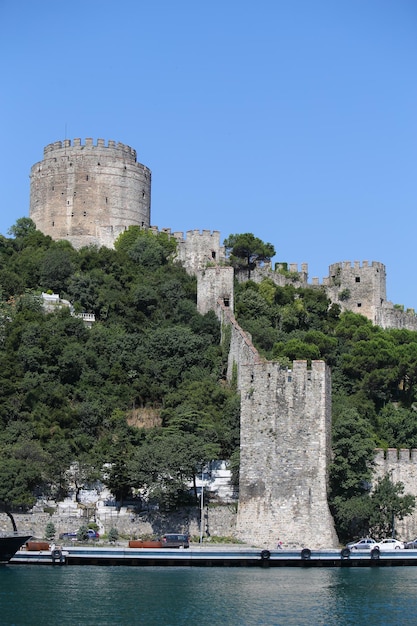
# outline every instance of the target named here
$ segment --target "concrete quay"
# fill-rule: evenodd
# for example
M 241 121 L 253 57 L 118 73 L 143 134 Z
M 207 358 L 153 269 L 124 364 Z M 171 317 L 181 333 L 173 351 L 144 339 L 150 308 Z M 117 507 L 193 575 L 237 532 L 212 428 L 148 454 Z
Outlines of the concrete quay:
M 217 548 L 212 546 L 193 546 L 187 549 L 105 547 L 64 546 L 50 551 L 31 551 L 21 550 L 11 559 L 10 564 L 41 565 L 154 566 L 223 567 L 356 567 L 417 566 L 417 550 L 356 552 L 352 554 L 348 549 L 312 550 L 306 548 L 299 550 L 267 550 L 238 546 Z

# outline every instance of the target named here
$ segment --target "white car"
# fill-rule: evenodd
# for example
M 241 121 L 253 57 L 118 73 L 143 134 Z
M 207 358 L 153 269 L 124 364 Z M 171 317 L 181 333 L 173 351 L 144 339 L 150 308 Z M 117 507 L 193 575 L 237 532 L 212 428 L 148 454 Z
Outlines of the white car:
M 347 547 L 351 550 L 370 550 L 374 548 L 377 542 L 374 539 L 370 538 L 362 538 L 356 542 L 352 542 L 347 544 Z
M 405 545 L 404 543 L 393 538 L 385 538 L 380 542 L 376 543 L 373 547 L 373 548 L 377 548 L 381 551 L 405 549 Z

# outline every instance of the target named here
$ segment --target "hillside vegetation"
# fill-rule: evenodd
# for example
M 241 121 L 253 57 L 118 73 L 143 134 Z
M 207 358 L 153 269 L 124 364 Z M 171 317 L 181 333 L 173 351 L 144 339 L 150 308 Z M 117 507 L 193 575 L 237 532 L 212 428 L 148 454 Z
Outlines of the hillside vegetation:
M 188 498 L 185 486 L 208 460 L 218 458 L 231 458 L 239 445 L 239 396 L 223 382 L 224 355 L 220 344 L 220 327 L 213 312 L 202 317 L 196 310 L 196 281 L 181 268 L 168 260 L 176 244 L 164 234 L 156 235 L 132 228 L 118 240 L 115 250 L 87 248 L 76 251 L 66 242 L 55 242 L 36 230 L 32 221 L 22 217 L 12 229 L 14 238 L 0 240 L 1 329 L 0 404 L 0 499 L 12 505 L 30 504 L 38 492 L 60 498 L 66 494 L 70 480 L 80 489 L 101 477 L 119 501 L 146 487 L 149 496 L 170 507 Z M 58 293 L 73 304 L 75 311 L 94 313 L 96 321 L 90 329 L 66 307 L 47 314 L 42 306 L 41 291 Z
M 230 458 L 236 471 L 239 451 L 239 395 L 223 380 L 227 355 L 220 342 L 220 326 L 213 312 L 202 317 L 196 310 L 196 280 L 171 260 L 176 242 L 164 234 L 155 234 L 132 227 L 118 239 L 114 250 L 90 247 L 75 251 L 68 242 L 57 242 L 37 231 L 32 221 L 22 217 L 11 230 L 11 238 L 0 238 L 0 379 L 0 498 L 7 506 L 30 505 L 40 493 L 59 499 L 66 494 L 70 481 L 80 489 L 100 478 L 120 501 L 145 490 L 149 497 L 170 508 L 190 499 L 187 486 L 209 459 Z M 330 478 L 331 507 L 341 536 L 352 534 L 371 522 L 369 485 L 374 447 L 417 447 L 417 350 L 416 333 L 404 330 L 382 330 L 360 315 L 341 313 L 320 288 L 277 287 L 268 279 L 258 285 L 250 280 L 235 287 L 235 312 L 241 327 L 250 332 L 259 351 L 269 359 L 288 364 L 294 359 L 323 359 L 332 367 L 333 395 L 333 462 Z M 49 313 L 43 308 L 41 292 L 57 293 L 73 305 Z M 391 507 L 406 505 L 399 485 L 380 484 L 392 500 Z M 76 313 L 94 313 L 96 322 L 88 329 Z

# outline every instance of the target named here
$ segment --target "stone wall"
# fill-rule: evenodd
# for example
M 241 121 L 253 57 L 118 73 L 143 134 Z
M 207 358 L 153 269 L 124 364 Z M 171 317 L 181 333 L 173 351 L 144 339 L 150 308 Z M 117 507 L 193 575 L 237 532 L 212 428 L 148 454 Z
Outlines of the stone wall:
M 211 311 L 216 311 L 219 298 L 222 302 L 232 313 L 234 304 L 234 273 L 232 267 L 222 266 L 209 267 L 197 273 L 197 308 L 199 313 L 203 315 Z
M 386 289 L 386 269 L 384 264 L 375 261 L 369 262 L 365 260 L 361 262 L 357 261 L 347 261 L 335 263 L 329 266 L 329 274 L 320 283 L 318 278 L 314 278 L 308 283 L 308 266 L 305 262 L 301 264 L 301 269 L 295 264 L 290 264 L 288 268 L 289 274 L 281 273 L 282 264 L 277 264 L 278 271 L 272 270 L 269 264 L 257 267 L 251 271 L 250 279 L 257 284 L 267 278 L 273 281 L 277 286 L 282 287 L 292 285 L 296 288 L 314 288 L 324 290 L 330 302 L 339 305 L 342 312 L 349 311 L 365 316 L 375 325 L 385 328 L 407 329 L 417 332 L 417 317 L 414 310 L 395 307 L 393 303 L 387 300 Z M 238 282 L 244 282 L 248 280 L 248 272 L 242 270 L 235 273 Z
M 189 274 L 194 275 L 203 270 L 212 263 L 218 265 L 225 262 L 225 249 L 220 243 L 220 231 L 200 230 L 191 230 L 186 232 L 186 237 L 184 238 L 183 233 L 174 233 L 177 243 L 177 258 L 185 268 Z
M 330 373 L 324 362 L 315 361 L 309 370 L 305 361 L 294 361 L 292 370 L 281 369 L 278 363 L 260 363 L 241 367 L 241 454 L 239 500 L 237 524 L 237 536 L 244 541 L 251 541 L 257 545 L 271 547 L 279 536 L 285 546 L 316 548 L 338 546 L 338 541 L 327 502 L 327 481 L 330 452 L 331 404 Z
M 263 360 L 252 343 L 250 334 L 246 332 L 239 326 L 229 306 L 225 306 L 223 299 L 219 298 L 217 302 L 216 313 L 221 322 L 222 330 L 222 339 L 224 339 L 226 328 L 230 333 L 230 342 L 228 354 L 227 379 L 231 382 L 236 373 L 236 384 L 239 391 L 241 387 L 240 380 L 240 369 L 242 364 L 252 364 L 261 363 Z
M 353 263 L 347 261 L 330 265 L 329 276 L 325 281 L 326 292 L 331 301 L 337 303 L 341 306 L 342 311 L 347 310 L 363 315 L 375 323 L 376 310 L 386 303 L 386 269 L 383 263 L 363 261 L 362 265 L 358 260 Z
M 159 536 L 168 532 L 181 532 L 188 533 L 193 537 L 200 537 L 200 509 L 196 507 L 185 508 L 177 512 L 167 514 L 157 511 L 145 511 L 137 513 L 134 509 L 123 508 L 118 510 L 112 506 L 105 509 L 98 509 L 96 513 L 87 517 L 82 511 L 73 511 L 66 513 L 58 508 L 52 515 L 42 512 L 36 512 L 24 514 L 14 514 L 18 531 L 22 533 L 29 533 L 38 538 L 44 538 L 46 526 L 50 521 L 55 525 L 57 539 L 61 532 L 76 532 L 80 527 L 90 521 L 94 521 L 98 524 L 100 535 L 107 534 L 111 528 L 115 527 L 124 538 L 138 538 L 142 536 Z M 207 541 L 212 537 L 236 537 L 236 507 L 232 505 L 210 505 L 204 508 L 203 540 Z M 4 514 L 0 514 L 0 532 L 12 532 L 11 520 Z
M 410 493 L 417 497 L 417 449 L 389 449 L 386 451 L 378 450 L 375 459 L 375 465 L 374 478 L 382 477 L 386 474 L 389 474 L 393 482 L 403 482 L 405 489 L 404 493 Z M 403 520 L 396 520 L 395 526 L 397 538 L 404 540 L 410 540 L 417 537 L 417 506 L 412 515 L 408 516 Z
M 417 331 L 417 317 L 413 309 L 405 311 L 394 307 L 391 303 L 387 303 L 387 305 L 378 309 L 375 316 L 375 324 L 383 328 L 408 329 L 406 330 Z

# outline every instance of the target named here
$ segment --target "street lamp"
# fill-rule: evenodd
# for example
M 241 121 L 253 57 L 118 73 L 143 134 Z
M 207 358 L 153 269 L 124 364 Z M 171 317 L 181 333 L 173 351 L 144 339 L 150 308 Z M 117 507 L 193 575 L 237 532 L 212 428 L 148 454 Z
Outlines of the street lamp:
M 200 545 L 202 544 L 203 538 L 204 510 L 203 512 L 204 502 L 204 484 L 203 480 L 204 472 L 204 466 L 202 469 L 201 481 L 201 485 L 200 506 Z

